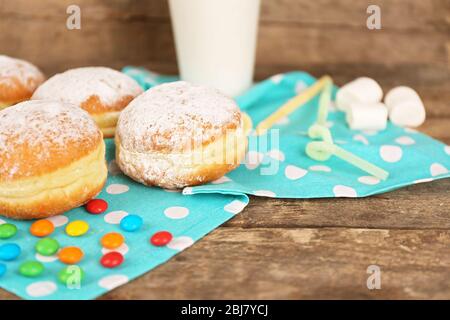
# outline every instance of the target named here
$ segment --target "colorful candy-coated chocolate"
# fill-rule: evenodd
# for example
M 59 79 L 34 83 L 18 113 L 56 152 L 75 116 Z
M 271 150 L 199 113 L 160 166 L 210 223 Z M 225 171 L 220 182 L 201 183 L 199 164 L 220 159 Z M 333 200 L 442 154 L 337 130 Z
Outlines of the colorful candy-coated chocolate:
M 84 255 L 83 251 L 80 248 L 76 247 L 65 247 L 60 250 L 58 254 L 58 257 L 60 261 L 66 264 L 75 264 L 82 260 L 82 259 Z
M 106 254 L 101 258 L 100 262 L 103 267 L 108 268 L 114 268 L 118 266 L 122 263 L 124 259 L 123 255 L 118 252 L 113 251 Z
M 38 241 L 35 246 L 36 251 L 40 254 L 44 256 L 51 256 L 53 255 L 59 250 L 60 246 L 57 240 L 56 240 L 52 238 L 45 238 Z
M 172 239 L 173 237 L 171 233 L 167 231 L 161 231 L 156 233 L 151 237 L 150 241 L 153 245 L 158 246 L 164 246 L 168 244 Z
M 21 250 L 20 246 L 14 243 L 5 243 L 7 244 L 0 245 L 0 260 L 6 261 L 10 261 L 14 260 L 21 254 Z
M 14 236 L 17 232 L 17 227 L 13 224 L 7 223 L 5 223 L 0 225 L 0 239 L 8 239 Z
M 91 214 L 100 214 L 106 211 L 108 207 L 108 203 L 104 200 L 100 199 L 93 199 L 88 202 L 85 207 L 87 211 Z
M 19 273 L 22 275 L 26 277 L 36 277 L 40 275 L 44 271 L 44 267 L 42 263 L 35 261 L 27 261 L 23 263 L 22 263 L 19 268 Z
M 105 234 L 101 239 L 101 243 L 104 248 L 111 249 L 115 249 L 119 247 L 124 243 L 124 236 L 118 233 L 113 232 L 111 233 Z
M 6 273 L 7 269 L 6 265 L 2 263 L 0 263 L 0 278 Z
M 121 219 L 120 224 L 120 228 L 125 231 L 130 232 L 134 232 L 140 229 L 143 223 L 143 221 L 141 217 L 140 216 L 131 214 L 132 215 L 128 215 Z
M 85 274 L 81 267 L 75 265 L 71 265 L 64 268 L 58 273 L 58 280 L 63 284 L 67 286 L 76 286 L 76 285 L 81 283 L 85 276 Z
M 35 236 L 38 237 L 44 237 L 49 235 L 52 234 L 55 228 L 52 222 L 48 220 L 42 219 L 44 220 L 38 220 L 33 223 L 30 228 L 30 233 Z
M 77 220 L 77 221 L 70 222 L 66 227 L 65 231 L 69 236 L 76 237 L 84 235 L 89 229 L 89 224 L 86 222 L 81 220 Z

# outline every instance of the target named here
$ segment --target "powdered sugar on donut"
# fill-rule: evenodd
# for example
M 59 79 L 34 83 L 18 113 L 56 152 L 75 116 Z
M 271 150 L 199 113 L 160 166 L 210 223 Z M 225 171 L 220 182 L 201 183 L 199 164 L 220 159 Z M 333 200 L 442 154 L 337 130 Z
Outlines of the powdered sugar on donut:
M 21 82 L 21 84 L 27 87 L 31 86 L 35 86 L 43 81 L 44 77 L 40 70 L 36 67 L 30 63 L 26 61 L 14 58 L 9 57 L 4 55 L 0 55 L 0 84 L 4 84 L 9 85 L 13 84 L 14 78 Z
M 48 99 L 67 102 L 79 106 L 92 96 L 98 96 L 101 102 L 106 105 L 112 105 L 124 98 L 126 96 L 138 96 L 143 90 L 135 80 L 120 72 L 106 67 L 83 67 L 69 70 L 63 73 L 55 75 L 42 84 L 35 92 L 32 97 L 33 100 Z
M 27 101 L 0 111 L 0 176 L 5 174 L 13 178 L 17 172 L 22 171 L 22 175 L 26 175 L 20 166 L 30 165 L 30 162 L 43 163 L 53 157 L 63 156 L 71 149 L 81 145 L 87 148 L 98 144 L 101 134 L 95 123 L 85 111 L 74 105 L 51 101 L 39 100 L 41 101 Z M 30 155 L 31 150 L 40 150 Z M 34 157 L 27 161 L 26 157 Z
M 122 147 L 130 151 L 137 152 L 162 151 L 168 152 L 182 149 L 193 144 L 198 145 L 216 138 L 225 134 L 226 129 L 237 129 L 240 125 L 240 111 L 234 100 L 222 94 L 218 90 L 203 86 L 193 85 L 184 81 L 179 81 L 157 86 L 147 91 L 132 101 L 120 116 L 117 128 L 117 133 L 120 137 Z

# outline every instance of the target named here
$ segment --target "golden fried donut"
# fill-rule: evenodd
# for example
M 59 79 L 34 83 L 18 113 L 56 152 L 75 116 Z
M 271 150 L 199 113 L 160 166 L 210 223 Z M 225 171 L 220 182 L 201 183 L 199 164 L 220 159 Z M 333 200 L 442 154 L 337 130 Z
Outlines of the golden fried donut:
M 94 119 L 106 138 L 113 137 L 119 114 L 128 104 L 132 100 L 144 91 L 135 80 L 120 72 L 106 67 L 86 67 L 80 68 L 72 69 L 60 74 L 55 75 L 42 84 L 35 92 L 32 97 L 33 100 L 54 100 L 66 102 L 74 104 L 87 111 Z
M 101 132 L 88 114 L 83 110 L 73 105 L 60 102 L 41 100 L 43 101 L 27 101 L 0 111 L 0 215 L 16 219 L 28 219 L 43 218 L 59 214 L 79 206 L 96 196 L 101 191 L 107 176 L 107 170 L 105 158 L 105 146 Z
M 131 178 L 141 183 L 171 189 L 201 184 L 217 179 L 238 166 L 245 155 L 247 144 L 247 139 L 242 115 L 235 102 L 214 89 L 180 81 L 161 85 L 148 90 L 131 102 L 127 108 L 120 115 L 115 138 L 116 148 L 116 161 L 121 170 Z
M 15 104 L 29 99 L 35 90 L 44 80 L 44 76 L 38 68 L 31 64 L 23 60 L 12 58 L 4 55 L 0 55 L 0 110 Z

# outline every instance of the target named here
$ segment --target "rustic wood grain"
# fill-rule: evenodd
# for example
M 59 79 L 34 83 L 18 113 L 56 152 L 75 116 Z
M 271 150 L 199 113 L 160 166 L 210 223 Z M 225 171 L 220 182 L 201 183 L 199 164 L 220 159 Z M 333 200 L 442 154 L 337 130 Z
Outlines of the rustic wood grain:
M 380 32 L 372 32 L 365 30 L 334 29 L 332 28 L 321 31 L 315 29 L 302 27 L 296 28 L 279 25 L 260 27 L 260 40 L 258 44 L 257 60 L 259 65 L 265 65 L 276 66 L 280 68 L 292 67 L 294 63 L 303 65 L 318 66 L 325 64 L 348 66 L 352 67 L 354 65 L 362 67 L 366 65 L 384 66 L 384 68 L 413 68 L 423 68 L 431 64 L 436 71 L 443 79 L 448 72 L 445 42 L 447 36 L 443 33 L 418 32 L 414 35 L 384 31 Z M 439 68 L 446 71 L 438 71 Z
M 374 4 L 380 6 L 382 13 L 382 25 L 385 29 L 408 30 L 442 30 L 449 26 L 448 18 L 450 6 L 446 0 L 431 0 L 427 1 L 419 0 L 361 0 L 357 1 L 351 0 L 262 0 L 261 11 L 261 22 L 295 23 L 305 25 L 315 25 L 319 27 L 324 25 L 365 27 L 367 16 L 366 10 L 368 6 Z M 168 20 L 170 16 L 167 1 L 163 0 L 111 0 L 107 1 L 95 0 L 78 0 L 77 3 L 83 11 L 83 18 L 89 20 L 141 20 L 157 18 Z M 29 0 L 17 0 L 13 1 L 1 0 L 0 7 L 4 14 L 37 19 L 60 19 L 69 5 L 74 3 L 70 0 L 45 0 L 37 1 L 30 6 Z
M 369 31 L 365 26 L 366 8 L 370 1 L 334 0 L 309 1 L 305 0 L 264 0 L 262 10 L 256 73 L 260 75 L 270 69 L 271 74 L 283 71 L 300 69 L 322 73 L 339 70 L 354 77 L 363 74 L 374 76 L 384 73 L 398 74 L 410 82 L 438 83 L 449 79 L 449 47 L 450 13 L 448 1 L 442 0 L 423 1 L 417 0 L 376 1 L 382 8 L 384 28 L 378 31 Z M 28 59 L 39 65 L 49 75 L 76 66 L 101 64 L 118 68 L 126 64 L 149 65 L 159 71 L 176 70 L 174 45 L 166 1 L 158 0 L 124 1 L 81 0 L 77 3 L 82 7 L 82 30 L 65 30 L 66 8 L 71 1 L 46 0 L 36 1 L 31 6 L 28 0 L 0 1 L 0 52 Z
M 425 122 L 420 128 L 420 131 L 431 136 L 436 139 L 440 140 L 450 146 L 450 118 L 447 116 L 445 117 L 428 118 Z M 432 104 L 427 110 L 432 109 Z M 447 108 L 449 107 L 447 103 Z
M 442 0 L 430 0 L 426 1 L 416 0 L 360 0 L 356 1 L 352 0 L 318 0 L 314 1 L 302 0 L 262 0 L 261 15 L 263 22 L 268 21 L 272 21 L 286 23 L 299 23 L 304 25 L 311 24 L 320 26 L 327 25 L 362 27 L 366 27 L 366 22 L 368 15 L 366 11 L 369 5 L 378 5 L 381 9 L 381 20 L 383 29 L 404 30 L 445 29 L 448 25 L 449 21 L 447 20 L 450 10 L 448 1 Z
M 146 61 L 170 61 L 173 65 L 175 62 L 175 52 L 169 23 L 162 24 L 157 21 L 149 21 L 145 22 L 137 21 L 124 24 L 116 21 L 111 21 L 84 23 L 81 29 L 68 31 L 64 23 L 44 19 L 35 21 L 31 23 L 25 19 L 17 20 L 11 17 L 7 17 L 0 20 L 0 30 L 11 29 L 8 33 L 0 33 L 3 41 L 0 45 L 0 51 L 9 55 L 17 55 L 34 62 L 47 74 L 51 75 L 73 67 L 91 65 L 106 65 L 118 68 L 122 67 L 126 64 L 140 64 Z M 10 28 L 11 24 L 15 24 L 15 28 Z
M 0 29 L 10 31 L 1 35 L 0 49 L 4 54 L 17 55 L 35 62 L 48 73 L 52 73 L 64 70 L 74 65 L 95 64 L 101 63 L 107 65 L 114 61 L 124 62 L 132 64 L 142 64 L 148 61 L 176 61 L 172 32 L 170 23 L 152 20 L 123 22 L 117 21 L 91 21 L 83 23 L 81 30 L 67 30 L 63 22 L 43 19 L 32 21 L 6 16 L 0 20 Z M 312 27 L 302 27 L 279 24 L 262 24 L 259 30 L 257 57 L 257 67 L 268 65 L 283 69 L 306 65 L 314 66 L 323 64 L 360 65 L 368 64 L 383 65 L 387 67 L 398 66 L 417 67 L 433 66 L 438 74 L 445 75 L 444 70 L 448 73 L 448 61 L 446 43 L 448 33 L 440 32 L 417 31 L 413 34 L 387 31 L 373 32 L 366 29 L 328 28 L 322 30 Z
M 443 299 L 450 297 L 450 288 L 448 284 L 448 269 L 450 265 L 450 257 L 448 245 L 450 238 L 450 231 L 422 231 L 347 229 L 332 228 L 312 229 L 221 228 L 215 231 L 208 237 L 208 241 L 200 242 L 184 254 L 175 258 L 172 263 L 164 265 L 125 287 L 117 289 L 102 298 L 107 299 L 143 299 L 147 298 L 176 299 L 186 298 L 197 299 L 295 299 L 308 299 L 320 297 L 326 299 L 344 298 L 369 299 L 416 299 L 420 298 Z M 382 274 L 382 290 L 368 290 L 366 286 L 367 274 L 367 267 L 373 264 L 380 266 Z
M 450 199 L 449 195 L 450 185 L 450 179 L 436 181 L 410 186 L 394 191 L 365 198 L 351 199 L 266 199 L 252 196 L 248 208 L 234 219 L 224 225 L 226 227 L 253 228 L 315 228 L 328 227 L 378 229 L 409 229 L 420 230 L 424 229 L 445 230 L 450 230 Z M 427 210 L 426 206 L 431 206 Z

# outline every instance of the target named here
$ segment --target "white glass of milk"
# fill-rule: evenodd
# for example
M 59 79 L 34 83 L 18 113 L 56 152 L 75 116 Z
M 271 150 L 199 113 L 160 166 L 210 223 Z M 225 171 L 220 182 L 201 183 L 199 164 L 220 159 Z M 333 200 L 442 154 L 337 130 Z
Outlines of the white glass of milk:
M 260 0 L 169 0 L 172 23 L 175 39 L 178 64 L 182 80 L 215 87 L 227 95 L 235 96 L 240 94 L 252 85 L 255 59 L 255 53 L 259 14 Z

